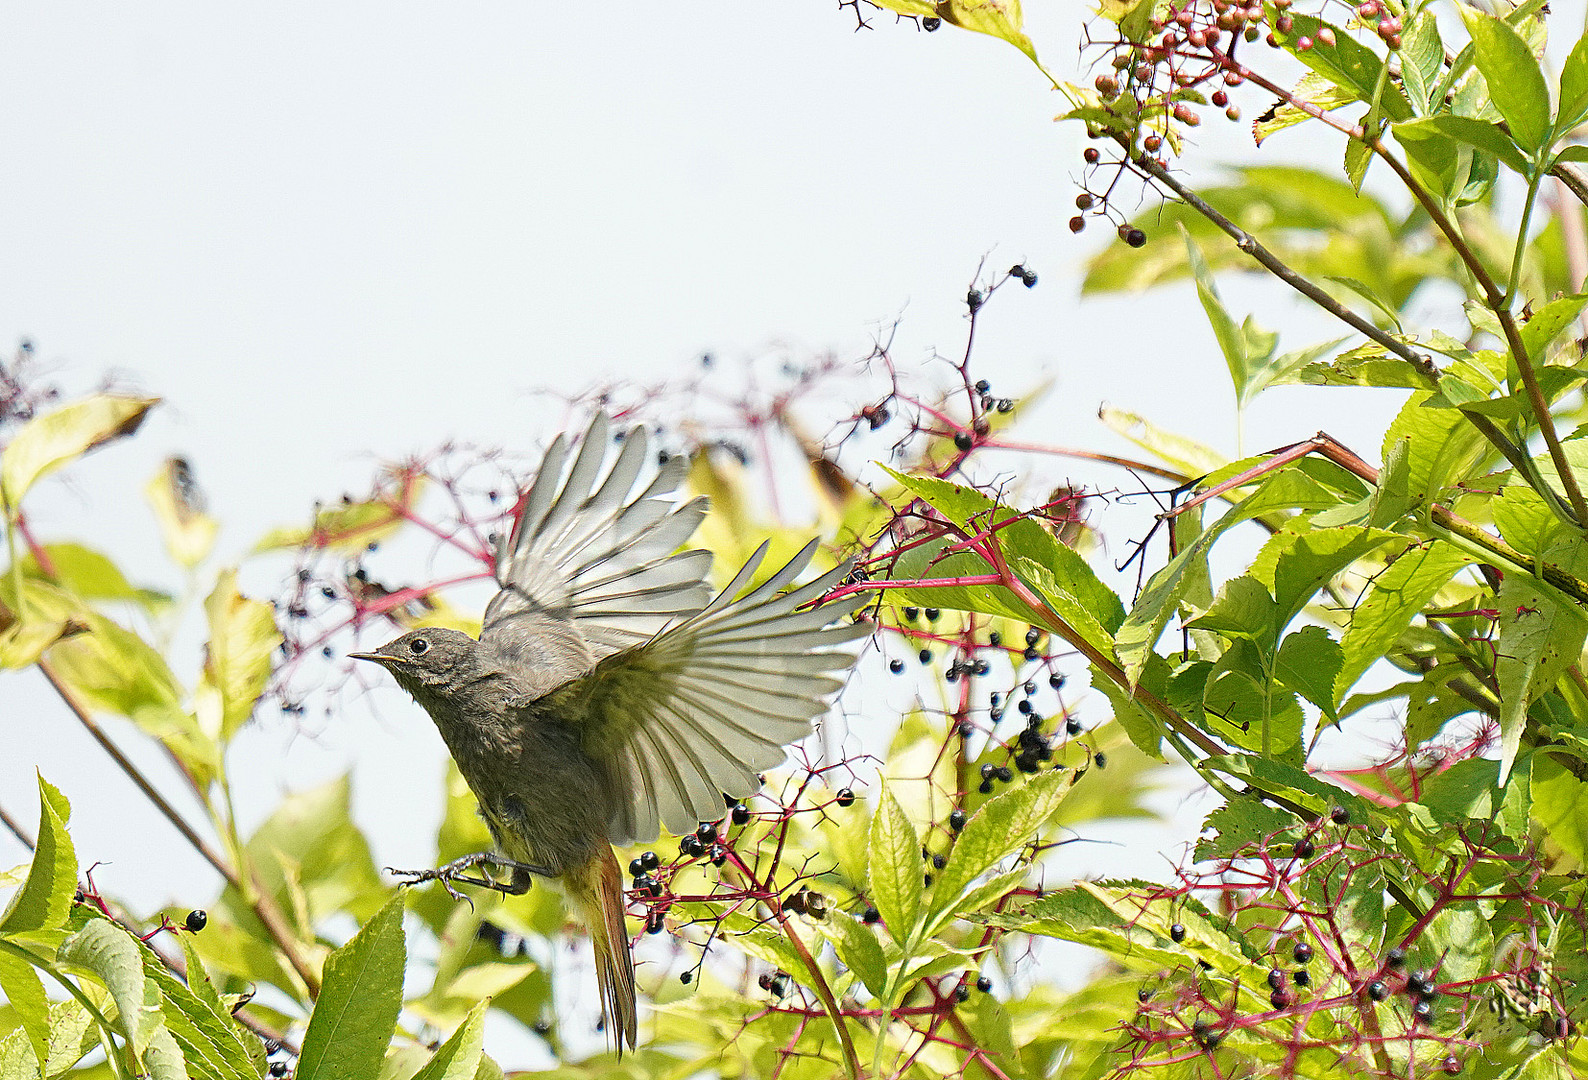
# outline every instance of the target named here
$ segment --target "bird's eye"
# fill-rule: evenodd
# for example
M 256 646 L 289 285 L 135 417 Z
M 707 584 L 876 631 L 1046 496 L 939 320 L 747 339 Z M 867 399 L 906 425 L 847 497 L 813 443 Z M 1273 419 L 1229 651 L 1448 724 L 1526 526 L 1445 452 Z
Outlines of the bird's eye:
M 411 641 L 409 647 L 411 652 L 416 655 L 421 655 L 428 651 L 429 645 L 428 640 L 421 638 L 416 638 Z

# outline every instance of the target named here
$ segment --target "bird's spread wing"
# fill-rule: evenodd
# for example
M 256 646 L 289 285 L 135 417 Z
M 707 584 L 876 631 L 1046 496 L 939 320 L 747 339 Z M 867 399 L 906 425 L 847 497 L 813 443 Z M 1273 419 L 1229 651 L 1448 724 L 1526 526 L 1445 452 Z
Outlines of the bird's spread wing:
M 871 632 L 867 623 L 833 623 L 863 603 L 861 597 L 798 611 L 837 584 L 850 570 L 844 565 L 800 587 L 778 595 L 806 567 L 816 547 L 815 540 L 761 586 L 740 597 L 766 552 L 764 544 L 720 595 L 697 615 L 668 628 L 647 644 L 607 658 L 590 673 L 556 692 L 549 700 L 558 715 L 584 725 L 586 750 L 607 764 L 617 790 L 609 828 L 613 843 L 649 842 L 657 837 L 659 824 L 677 835 L 723 816 L 723 796 L 748 797 L 761 787 L 756 773 L 782 763 L 785 746 L 806 736 L 855 658 L 841 646 Z
M 567 441 L 560 434 L 547 452 L 532 487 L 522 499 L 512 532 L 498 544 L 495 575 L 501 589 L 484 612 L 482 640 L 546 689 L 589 670 L 598 661 L 651 638 L 671 622 L 698 613 L 709 601 L 710 552 L 680 550 L 703 518 L 707 502 L 701 497 L 680 505 L 673 495 L 683 481 L 688 464 L 681 457 L 664 462 L 654 480 L 636 495 L 633 491 L 650 454 L 644 428 L 629 430 L 614 464 L 601 478 L 610 438 L 608 417 L 598 413 L 588 429 L 570 467 Z

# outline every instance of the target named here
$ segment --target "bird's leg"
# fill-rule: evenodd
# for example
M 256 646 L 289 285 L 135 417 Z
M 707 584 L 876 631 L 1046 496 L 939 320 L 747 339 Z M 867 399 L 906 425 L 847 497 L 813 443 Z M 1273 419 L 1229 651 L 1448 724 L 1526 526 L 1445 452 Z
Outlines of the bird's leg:
M 453 899 L 467 899 L 453 887 L 455 882 L 495 890 L 507 895 L 521 895 L 528 892 L 532 883 L 531 875 L 556 876 L 547 868 L 515 861 L 495 852 L 486 851 L 470 854 L 437 868 L 417 871 L 398 870 L 387 867 L 388 872 L 410 878 L 410 885 L 432 880 L 439 881 Z M 466 872 L 482 865 L 512 871 L 511 881 L 503 883 L 484 876 L 468 876 Z

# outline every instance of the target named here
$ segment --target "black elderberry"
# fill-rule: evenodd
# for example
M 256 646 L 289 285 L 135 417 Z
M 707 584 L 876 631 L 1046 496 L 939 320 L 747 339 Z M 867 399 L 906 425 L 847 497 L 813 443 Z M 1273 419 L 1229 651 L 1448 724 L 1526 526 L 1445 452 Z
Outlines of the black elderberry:
M 1173 923 L 1169 929 L 1170 937 L 1176 943 L 1182 943 L 1185 939 L 1187 931 L 1184 925 L 1179 923 Z
M 943 855 L 937 854 L 932 856 L 931 860 L 934 868 L 940 870 L 945 869 L 947 862 L 947 858 Z
M 840 807 L 846 807 L 851 806 L 854 802 L 856 797 L 854 792 L 849 788 L 843 788 L 836 795 L 835 800 Z
M 934 16 L 926 16 L 921 19 L 922 29 L 929 33 L 937 31 L 941 25 L 941 18 Z
M 997 771 L 997 766 L 991 762 L 983 764 L 980 768 L 980 774 L 983 780 L 988 780 L 995 776 Z
M 1404 966 L 1407 958 L 1407 953 L 1405 949 L 1400 947 L 1395 947 L 1388 950 L 1385 956 L 1385 963 L 1388 968 L 1392 970 L 1398 970 Z
M 1282 989 L 1286 983 L 1286 975 L 1284 971 L 1279 969 L 1273 969 L 1268 972 L 1266 980 L 1271 989 L 1276 990 Z
M 999 766 L 996 771 L 996 778 L 1003 783 L 1007 783 L 1011 782 L 1013 778 L 1013 774 L 1008 766 Z
M 1103 751 L 1099 751 L 1094 754 L 1093 759 L 1095 764 L 1098 769 L 1105 769 L 1107 765 L 1107 759 L 1106 755 Z
M 990 992 L 992 988 L 992 980 L 988 977 L 984 975 L 977 978 L 975 985 L 977 990 L 984 993 Z
M 969 738 L 974 731 L 974 726 L 969 720 L 959 722 L 958 729 L 958 733 L 961 738 Z
M 718 833 L 717 827 L 714 823 L 704 822 L 698 826 L 695 834 L 702 844 L 708 844 L 713 842 L 717 839 Z
M 1381 980 L 1373 980 L 1366 986 L 1366 992 L 1370 999 L 1376 1002 L 1383 1002 L 1389 995 L 1389 990 L 1385 983 Z
M 923 648 L 918 654 L 918 659 L 921 664 L 929 664 L 932 660 L 932 654 L 929 649 Z
M 680 974 L 680 983 L 687 985 L 691 983 L 693 978 L 693 972 L 689 971 L 685 971 Z
M 682 854 L 689 857 L 695 857 L 700 855 L 705 851 L 704 846 L 696 836 L 692 834 L 682 838 L 680 842 L 680 849 Z
M 1281 988 L 1277 988 L 1272 991 L 1269 999 L 1273 1008 L 1278 1009 L 1283 1009 L 1288 1007 L 1292 1002 L 1292 997 L 1288 990 Z
M 1000 646 L 1002 641 L 1001 634 L 995 630 L 988 633 L 988 642 L 989 646 L 996 647 Z
M 1060 689 L 1065 685 L 1066 677 L 1061 674 L 1050 674 L 1048 681 L 1051 688 Z
M 629 873 L 633 878 L 638 879 L 645 874 L 645 869 L 638 857 L 631 860 L 628 867 Z
M 735 804 L 731 809 L 731 819 L 735 825 L 744 825 L 749 821 L 751 816 L 750 811 L 747 805 L 741 802 Z
M 1299 942 L 1294 946 L 1292 955 L 1297 964 L 1307 964 L 1312 958 L 1314 953 L 1312 947 L 1308 942 Z
M 869 925 L 877 923 L 880 919 L 880 914 L 876 908 L 868 906 L 862 913 L 862 922 Z
M 919 609 L 916 607 L 905 607 L 902 612 L 904 620 L 913 622 L 919 617 Z
M 1300 859 L 1310 859 L 1315 853 L 1315 846 L 1308 838 L 1303 838 L 1296 841 L 1293 846 L 1293 857 Z
M 970 996 L 970 986 L 963 984 L 959 984 L 955 989 L 955 1000 L 962 1003 L 968 1000 Z
M 1024 650 L 1023 655 L 1024 659 L 1028 661 L 1034 661 L 1038 659 L 1041 654 L 1035 647 L 1029 647 Z
M 652 935 L 660 933 L 665 927 L 664 917 L 659 913 L 652 913 L 647 917 L 645 929 L 646 933 Z
M 967 818 L 965 812 L 960 809 L 954 809 L 950 814 L 948 819 L 950 827 L 953 831 L 957 832 L 964 828 Z
M 1017 708 L 1020 713 L 1029 715 L 1033 709 L 1031 702 L 1027 699 L 1023 699 L 1018 703 Z
M 990 389 L 990 385 L 989 381 L 985 379 L 980 379 L 974 385 L 975 391 L 979 394 L 984 394 L 988 393 Z M 1017 267 L 1010 272 L 1018 277 L 1018 271 L 1022 268 Z
M 901 660 L 896 658 L 889 661 L 889 670 L 894 674 L 901 674 L 905 669 L 905 663 Z
M 1412 1013 L 1415 1023 L 1427 1023 L 1432 1020 L 1434 1013 L 1434 1007 L 1431 1001 L 1420 999 L 1413 1005 Z
M 1083 729 L 1082 722 L 1077 718 L 1071 717 L 1066 719 L 1065 728 L 1068 735 L 1075 736 L 1081 734 Z
M 1040 631 L 1033 627 L 1028 630 L 1025 636 L 1025 641 L 1028 646 L 1034 646 L 1040 638 Z
M 991 793 L 993 789 L 991 780 L 983 780 L 978 786 L 978 792 L 985 795 Z
M 977 312 L 983 304 L 985 300 L 984 296 L 979 290 L 973 289 L 967 292 L 966 301 L 967 305 L 971 313 Z
M 184 926 L 189 932 L 197 933 L 203 930 L 207 924 L 207 912 L 202 909 L 194 909 L 188 913 L 184 921 Z
M 1346 825 L 1350 823 L 1351 817 L 1349 810 L 1343 806 L 1336 805 L 1330 809 L 1330 818 L 1333 823 L 1337 825 Z
M 941 613 L 939 609 L 929 607 L 924 610 L 925 619 L 929 622 L 934 622 L 939 618 Z

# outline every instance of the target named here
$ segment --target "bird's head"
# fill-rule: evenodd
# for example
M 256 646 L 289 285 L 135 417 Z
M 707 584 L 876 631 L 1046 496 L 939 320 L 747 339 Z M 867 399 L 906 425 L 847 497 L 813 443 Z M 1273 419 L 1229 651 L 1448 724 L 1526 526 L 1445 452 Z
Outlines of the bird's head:
M 478 658 L 479 642 L 466 634 L 446 628 L 430 627 L 406 633 L 371 652 L 356 652 L 347 654 L 353 658 L 374 662 L 386 668 L 405 689 L 416 696 L 446 695 L 447 691 L 469 681 Z

